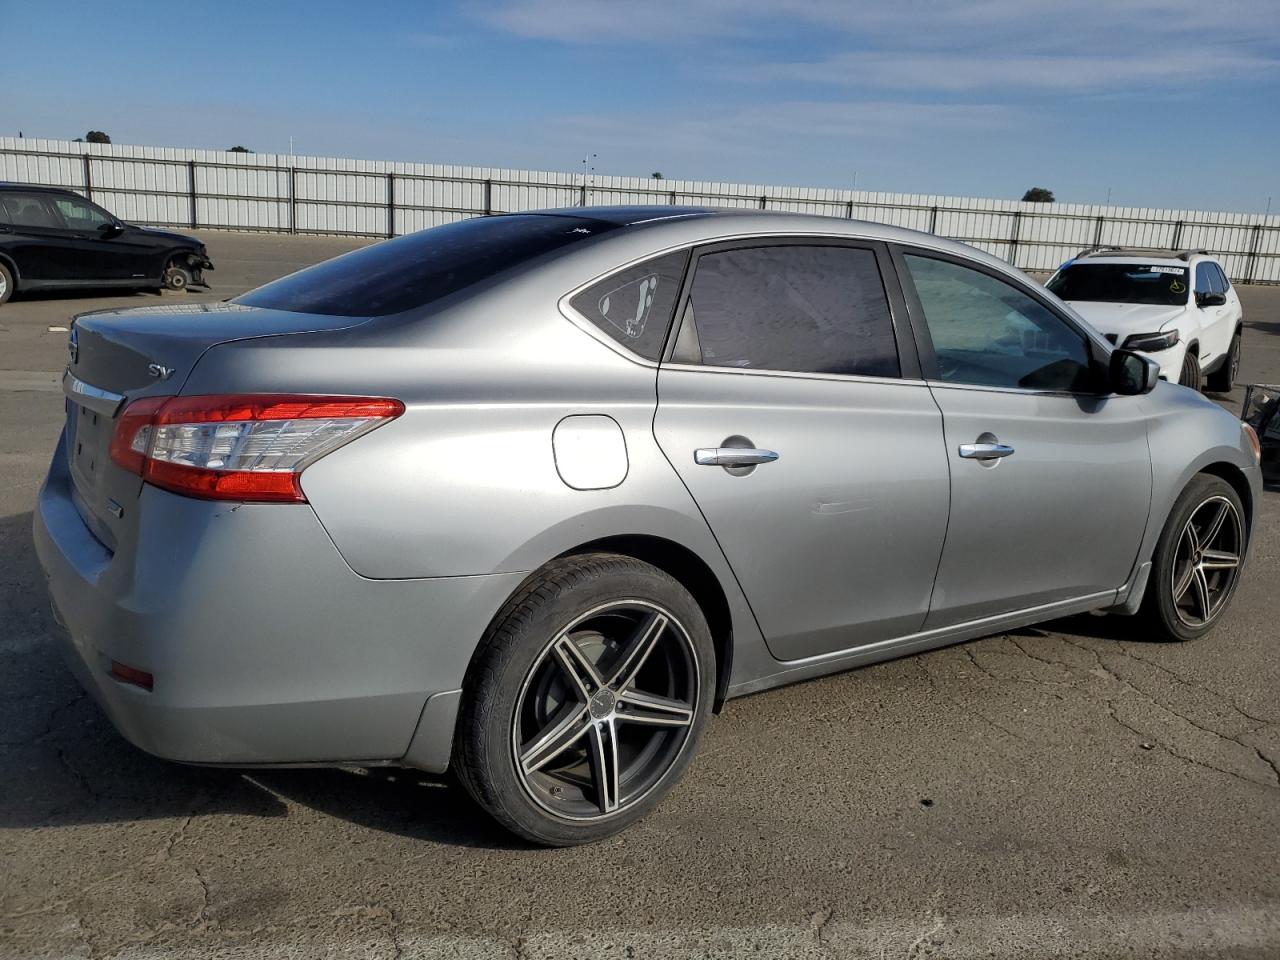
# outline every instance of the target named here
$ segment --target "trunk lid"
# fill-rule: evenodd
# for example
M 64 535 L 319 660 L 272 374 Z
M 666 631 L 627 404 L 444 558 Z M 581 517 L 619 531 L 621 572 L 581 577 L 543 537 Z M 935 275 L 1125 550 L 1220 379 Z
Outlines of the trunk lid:
M 88 527 L 112 552 L 136 524 L 135 509 L 141 479 L 110 461 L 110 442 L 121 410 L 129 402 L 142 397 L 176 395 L 205 350 L 230 341 L 348 328 L 368 322 L 368 318 L 324 316 L 250 307 L 229 302 L 149 307 L 97 312 L 75 317 L 69 340 L 69 361 L 63 383 L 66 402 L 66 452 L 71 471 L 74 503 Z

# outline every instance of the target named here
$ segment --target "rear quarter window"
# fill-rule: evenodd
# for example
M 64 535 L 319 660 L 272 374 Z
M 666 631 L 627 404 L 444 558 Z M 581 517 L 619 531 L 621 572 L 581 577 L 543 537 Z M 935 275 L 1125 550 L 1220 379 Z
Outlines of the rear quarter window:
M 587 288 L 570 301 L 573 308 L 614 340 L 640 356 L 656 361 L 660 357 L 675 308 L 688 257 L 687 250 L 659 257 L 611 275 Z
M 366 317 L 392 315 L 421 307 L 533 260 L 616 229 L 616 225 L 586 218 L 540 215 L 509 215 L 465 220 L 393 239 L 335 258 L 250 291 L 233 301 L 248 306 L 316 314 Z

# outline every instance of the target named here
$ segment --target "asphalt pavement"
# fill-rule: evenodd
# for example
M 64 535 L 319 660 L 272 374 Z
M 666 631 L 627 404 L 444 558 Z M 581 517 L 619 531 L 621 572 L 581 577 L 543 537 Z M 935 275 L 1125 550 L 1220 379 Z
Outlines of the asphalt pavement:
M 1084 615 L 733 701 L 713 721 L 687 777 L 649 819 L 621 836 L 587 848 L 551 851 L 526 847 L 491 824 L 454 784 L 405 771 L 195 769 L 153 759 L 124 742 L 66 671 L 51 644 L 48 604 L 31 543 L 31 509 L 63 416 L 58 381 L 70 315 L 103 306 L 219 299 L 362 243 L 354 240 L 208 232 L 214 290 L 181 295 L 31 297 L 0 306 L 0 958 L 392 958 L 993 957 L 1280 957 L 1280 493 L 1265 494 L 1250 567 L 1229 613 L 1212 636 L 1183 646 L 1147 642 L 1132 620 Z M 1280 382 L 1280 287 L 1241 287 L 1246 314 L 1242 380 Z M 1220 401 L 1238 410 L 1242 391 Z

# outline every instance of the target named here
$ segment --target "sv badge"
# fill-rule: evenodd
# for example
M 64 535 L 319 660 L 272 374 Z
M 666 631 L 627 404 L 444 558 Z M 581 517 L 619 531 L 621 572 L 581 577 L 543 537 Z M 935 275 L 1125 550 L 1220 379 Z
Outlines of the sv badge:
M 162 365 L 158 363 L 150 363 L 148 366 L 148 373 L 154 378 L 163 380 L 168 378 L 175 372 L 175 368 Z

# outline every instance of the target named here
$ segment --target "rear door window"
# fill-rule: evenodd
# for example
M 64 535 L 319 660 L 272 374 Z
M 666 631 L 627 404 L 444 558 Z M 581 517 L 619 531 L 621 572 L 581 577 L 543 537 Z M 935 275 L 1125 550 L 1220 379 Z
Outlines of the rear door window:
M 679 292 L 688 256 L 687 250 L 654 259 L 612 275 L 594 284 L 573 298 L 570 305 L 617 342 L 643 357 L 655 361 L 660 358 Z
M 421 307 L 538 258 L 617 229 L 616 224 L 580 217 L 529 214 L 473 218 L 384 241 L 308 268 L 244 294 L 233 302 L 249 306 L 325 315 L 369 317 L 389 315 Z
M 12 225 L 19 226 L 61 229 L 63 225 L 55 212 L 45 197 L 38 194 L 4 193 L 0 198 L 6 212 L 6 221 Z
M 710 252 L 698 258 L 673 357 L 677 362 L 789 372 L 893 377 L 901 374 L 890 309 L 875 252 L 870 248 L 830 245 L 786 244 Z

